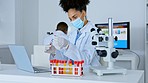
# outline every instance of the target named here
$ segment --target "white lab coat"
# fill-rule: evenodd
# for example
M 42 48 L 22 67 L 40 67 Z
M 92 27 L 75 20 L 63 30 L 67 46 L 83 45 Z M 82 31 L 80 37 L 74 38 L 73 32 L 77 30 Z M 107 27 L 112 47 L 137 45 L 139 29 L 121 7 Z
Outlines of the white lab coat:
M 78 39 L 77 40 L 76 45 L 74 45 L 77 34 L 77 30 L 75 30 L 71 33 L 69 35 L 69 39 L 70 43 L 69 47 L 65 52 L 64 50 L 64 55 L 73 60 L 84 60 L 84 65 L 87 66 L 91 66 L 89 65 L 96 66 L 100 65 L 98 56 L 97 55 L 95 49 L 92 45 L 92 35 L 90 31 L 92 28 L 98 29 L 90 22 L 89 22 L 81 29 L 80 30 L 81 34 L 82 33 Z
M 49 45 L 53 39 L 53 36 L 55 35 L 48 35 L 48 36 L 44 38 L 43 43 L 43 45 Z
M 65 59 L 66 60 L 71 59 L 75 61 L 76 60 L 84 60 L 84 66 L 88 66 L 93 65 L 91 66 L 96 66 L 100 65 L 99 58 L 96 53 L 95 49 L 92 45 L 92 35 L 90 31 L 93 28 L 98 29 L 90 22 L 89 22 L 79 31 L 82 33 L 78 39 L 77 40 L 76 45 L 74 45 L 77 34 L 77 30 L 75 30 L 69 34 L 68 39 L 70 43 L 69 42 L 69 46 L 67 50 L 62 50 L 64 49 L 57 51 L 56 52 L 56 56 L 53 58 L 58 59 L 63 59 L 61 60 Z M 45 40 L 49 40 L 51 39 L 47 39 L 52 37 L 49 37 Z

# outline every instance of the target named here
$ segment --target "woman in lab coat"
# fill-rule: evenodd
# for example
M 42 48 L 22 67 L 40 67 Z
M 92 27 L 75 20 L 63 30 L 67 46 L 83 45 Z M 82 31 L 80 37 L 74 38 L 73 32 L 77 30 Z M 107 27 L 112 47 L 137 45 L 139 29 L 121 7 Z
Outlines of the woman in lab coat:
M 88 5 L 90 1 L 88 0 L 60 0 L 59 6 L 60 5 L 63 9 L 66 13 L 67 13 L 72 25 L 77 29 L 75 30 L 69 34 L 69 38 L 68 40 L 58 36 L 54 37 L 53 42 L 53 46 L 57 49 L 61 51 L 64 55 L 70 59 L 75 61 L 76 60 L 84 60 L 84 65 L 87 66 L 91 66 L 89 65 L 96 66 L 100 65 L 99 60 L 96 53 L 95 49 L 92 45 L 92 35 L 90 31 L 93 28 L 97 29 L 96 28 L 91 22 L 87 20 L 86 15 L 87 15 L 86 10 L 86 5 Z

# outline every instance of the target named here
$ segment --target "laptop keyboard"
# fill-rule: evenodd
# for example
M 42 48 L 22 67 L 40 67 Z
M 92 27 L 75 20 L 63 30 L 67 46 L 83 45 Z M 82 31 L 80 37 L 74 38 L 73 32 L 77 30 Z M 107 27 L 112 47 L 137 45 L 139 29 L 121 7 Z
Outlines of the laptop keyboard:
M 45 67 L 33 67 L 34 71 L 37 72 L 49 72 L 49 69 Z

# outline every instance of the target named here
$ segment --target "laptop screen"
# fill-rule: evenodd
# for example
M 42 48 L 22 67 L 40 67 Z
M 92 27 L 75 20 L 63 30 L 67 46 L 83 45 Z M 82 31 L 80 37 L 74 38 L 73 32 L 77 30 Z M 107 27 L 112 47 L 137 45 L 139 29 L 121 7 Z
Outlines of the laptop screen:
M 29 59 L 28 55 L 24 46 L 23 46 L 9 45 L 9 48 L 14 60 L 17 67 L 19 69 L 31 72 L 34 72 L 32 65 Z

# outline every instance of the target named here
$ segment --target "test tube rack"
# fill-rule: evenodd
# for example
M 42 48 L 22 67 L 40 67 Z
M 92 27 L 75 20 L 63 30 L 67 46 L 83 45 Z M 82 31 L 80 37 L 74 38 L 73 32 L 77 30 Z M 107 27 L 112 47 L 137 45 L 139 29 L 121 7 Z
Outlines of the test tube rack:
M 57 60 L 53 59 L 55 60 L 50 60 L 51 71 L 51 75 L 55 75 L 70 76 L 82 76 L 83 74 L 83 65 L 84 61 L 83 60 L 81 61 L 74 61 L 74 62 L 73 64 L 71 60 L 67 62 L 68 61 L 62 60 Z

